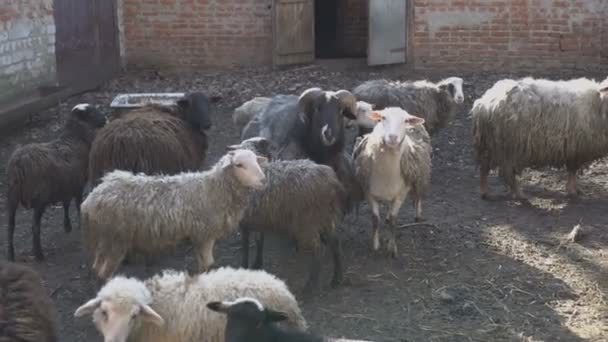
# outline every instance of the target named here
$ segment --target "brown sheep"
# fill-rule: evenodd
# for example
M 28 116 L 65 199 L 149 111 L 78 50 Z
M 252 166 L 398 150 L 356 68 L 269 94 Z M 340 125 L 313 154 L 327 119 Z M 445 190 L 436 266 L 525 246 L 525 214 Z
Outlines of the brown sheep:
M 34 216 L 32 228 L 33 236 L 33 253 L 37 260 L 43 260 L 43 255 L 40 240 L 40 224 L 42 216 L 47 206 L 53 203 L 62 202 L 64 210 L 64 229 L 67 234 L 72 229 L 69 216 L 69 208 L 71 200 L 75 199 L 78 213 L 87 179 L 88 154 L 97 129 L 103 126 L 106 121 L 105 115 L 89 104 L 79 104 L 73 108 L 59 137 L 51 142 L 30 144 L 17 148 L 10 157 L 7 167 L 7 177 L 8 191 L 7 195 L 8 223 L 8 259 L 14 262 L 14 249 L 13 240 L 16 212 L 19 204 L 28 209 L 34 208 Z
M 0 342 L 57 342 L 55 312 L 52 303 L 43 286 L 40 276 L 31 268 L 11 262 L 0 261 Z
M 192 93 L 177 101 L 176 108 L 163 107 L 156 105 L 148 105 L 131 111 L 112 121 L 101 130 L 94 141 L 91 150 L 89 165 L 90 179 L 93 186 L 97 185 L 103 175 L 117 169 L 138 173 L 142 172 L 146 174 L 175 174 L 185 171 L 194 171 L 200 168 L 203 164 L 208 146 L 207 136 L 205 131 L 211 128 L 210 109 L 210 103 L 219 100 L 213 97 L 210 101 L 207 96 L 201 93 Z

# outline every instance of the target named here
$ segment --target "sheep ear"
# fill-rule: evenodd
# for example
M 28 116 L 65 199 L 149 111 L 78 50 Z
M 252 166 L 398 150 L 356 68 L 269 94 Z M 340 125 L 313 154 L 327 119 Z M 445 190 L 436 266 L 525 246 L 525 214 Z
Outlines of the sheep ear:
M 599 93 L 604 93 L 608 92 L 608 86 L 606 86 L 604 87 L 599 90 L 601 92 Z
M 143 316 L 142 316 L 144 320 L 152 323 L 157 325 L 158 327 L 163 326 L 165 322 L 163 318 L 150 307 L 149 305 L 144 304 L 140 306 L 142 311 Z
M 80 317 L 84 315 L 92 313 L 101 303 L 101 298 L 95 298 L 90 300 L 86 303 L 81 306 L 75 311 L 74 316 L 76 317 Z
M 207 303 L 207 308 L 213 311 L 222 313 L 226 313 L 228 308 L 229 307 L 225 305 L 221 302 L 217 301 L 215 301 Z
M 257 156 L 257 161 L 259 165 L 260 163 L 260 165 L 268 162 L 268 158 L 267 158 L 263 156 Z
M 422 118 L 415 116 L 409 116 L 405 121 L 412 126 L 421 125 L 425 123 L 425 120 Z
M 271 322 L 278 322 L 283 321 L 288 319 L 287 314 L 282 312 L 266 309 L 266 321 Z
M 233 150 L 228 152 L 225 158 L 223 158 L 221 166 L 222 168 L 226 168 L 232 165 L 233 158 L 235 154 L 235 151 Z
M 369 117 L 370 118 L 375 121 L 380 121 L 382 117 L 382 115 L 381 113 L 377 111 L 373 111 L 372 113 L 368 115 Z

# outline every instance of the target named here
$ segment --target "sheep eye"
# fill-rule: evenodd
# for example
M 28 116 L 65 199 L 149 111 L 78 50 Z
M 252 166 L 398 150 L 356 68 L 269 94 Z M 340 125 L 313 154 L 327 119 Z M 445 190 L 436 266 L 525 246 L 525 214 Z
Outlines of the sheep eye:
M 107 320 L 108 319 L 108 315 L 106 310 L 102 310 L 101 313 L 104 320 Z
M 234 165 L 239 168 L 243 168 L 244 167 L 243 164 L 239 163 Z

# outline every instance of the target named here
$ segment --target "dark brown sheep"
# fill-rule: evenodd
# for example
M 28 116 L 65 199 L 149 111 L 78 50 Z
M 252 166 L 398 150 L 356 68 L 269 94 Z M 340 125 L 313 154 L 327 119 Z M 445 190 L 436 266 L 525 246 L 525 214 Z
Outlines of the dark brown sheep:
M 173 108 L 150 105 L 135 109 L 110 122 L 98 133 L 91 150 L 89 165 L 90 179 L 93 185 L 97 185 L 104 174 L 117 169 L 138 173 L 142 172 L 146 174 L 175 174 L 185 171 L 193 171 L 199 169 L 203 164 L 208 146 L 207 136 L 205 130 L 211 129 L 210 110 L 210 102 L 216 102 L 218 98 L 208 99 L 203 93 L 192 93 L 177 101 L 177 106 Z
M 105 115 L 89 104 L 78 104 L 70 112 L 60 137 L 50 142 L 30 144 L 17 148 L 10 157 L 7 168 L 8 200 L 8 259 L 14 262 L 14 249 L 13 240 L 16 211 L 20 204 L 27 209 L 34 209 L 34 215 L 32 228 L 33 242 L 33 253 L 37 260 L 43 260 L 43 255 L 40 240 L 40 224 L 43 213 L 47 206 L 54 203 L 61 202 L 64 208 L 64 229 L 66 233 L 72 230 L 69 215 L 69 207 L 72 199 L 76 200 L 76 207 L 78 211 L 83 196 L 83 192 L 87 179 L 88 155 L 96 131 L 106 123 Z
M 11 262 L 0 261 L 0 342 L 53 342 L 57 341 L 55 313 L 52 303 L 43 286 L 40 276 L 31 268 Z

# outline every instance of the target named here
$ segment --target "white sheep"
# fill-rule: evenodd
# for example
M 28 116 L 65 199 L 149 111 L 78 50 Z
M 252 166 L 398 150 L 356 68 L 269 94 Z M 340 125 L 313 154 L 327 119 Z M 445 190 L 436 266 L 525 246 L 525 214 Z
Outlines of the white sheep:
M 430 183 L 431 171 L 431 147 L 429 135 L 423 125 L 424 119 L 411 115 L 403 109 L 392 107 L 379 111 L 375 111 L 372 115 L 373 119 L 379 121 L 372 132 L 361 139 L 354 148 L 353 155 L 355 166 L 355 173 L 373 213 L 372 219 L 373 237 L 373 250 L 377 250 L 380 246 L 379 235 L 379 227 L 380 221 L 379 204 L 383 202 L 389 204 L 389 212 L 387 216 L 387 220 L 391 230 L 387 248 L 394 258 L 397 254 L 397 248 L 395 240 L 395 233 L 396 217 L 407 195 L 411 190 L 416 212 L 416 221 L 422 220 L 422 209 L 421 198 L 427 191 Z
M 237 269 L 223 267 L 216 270 L 191 277 L 187 273 L 169 270 L 143 281 L 133 278 L 118 276 L 111 279 L 101 288 L 96 297 L 86 302 L 75 311 L 75 317 L 92 314 L 94 323 L 106 342 L 224 342 L 226 316 L 206 309 L 205 303 L 220 300 L 235 300 L 240 297 L 255 297 L 266 306 L 285 313 L 287 318 L 286 325 L 302 331 L 307 329 L 307 324 L 295 298 L 283 281 L 263 271 Z
M 146 255 L 155 254 L 174 247 L 182 241 L 189 240 L 193 244 L 199 271 L 206 271 L 214 262 L 213 251 L 214 241 L 237 229 L 251 195 L 255 190 L 263 187 L 265 176 L 258 162 L 267 160 L 248 150 L 236 150 L 226 154 L 207 172 L 187 172 L 172 176 L 136 174 L 124 171 L 114 171 L 105 175 L 101 184 L 94 188 L 82 205 L 81 218 L 85 249 L 94 255 L 93 268 L 99 278 L 105 279 L 113 273 L 129 251 Z
M 368 342 L 361 340 L 355 340 L 340 338 L 322 337 L 308 332 L 287 327 L 279 327 L 276 323 L 289 319 L 287 314 L 271 308 L 266 307 L 263 303 L 256 298 L 242 297 L 235 300 L 230 300 L 216 301 L 207 303 L 207 308 L 213 311 L 222 313 L 227 316 L 227 321 L 225 331 L 225 342 L 291 342 L 295 341 L 302 342 Z
M 456 105 L 464 103 L 463 79 L 458 77 L 450 77 L 435 83 L 424 80 L 403 82 L 382 80 L 371 80 L 363 83 L 354 89 L 353 93 L 358 99 L 375 105 L 378 110 L 390 107 L 399 107 L 410 113 L 414 113 L 425 120 L 425 127 L 431 135 L 446 126 L 457 107 Z M 367 133 L 372 130 L 360 126 L 360 135 Z
M 602 83 L 584 78 L 561 81 L 527 78 L 515 80 L 505 79 L 497 82 L 474 102 L 472 110 L 474 144 L 477 160 L 480 167 L 480 182 L 481 198 L 487 198 L 487 178 L 491 170 L 498 168 L 500 174 L 510 188 L 512 196 L 517 199 L 526 199 L 515 178 L 527 167 L 565 166 L 568 172 L 566 190 L 569 196 L 577 196 L 576 177 L 577 171 L 591 162 L 608 155 L 608 77 Z

